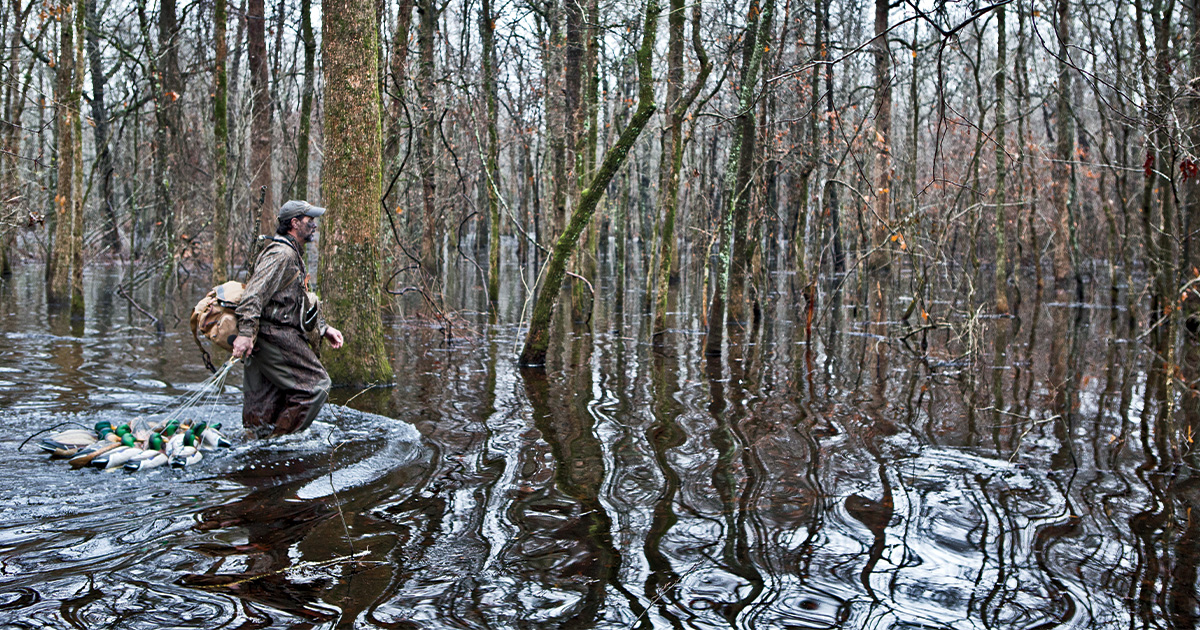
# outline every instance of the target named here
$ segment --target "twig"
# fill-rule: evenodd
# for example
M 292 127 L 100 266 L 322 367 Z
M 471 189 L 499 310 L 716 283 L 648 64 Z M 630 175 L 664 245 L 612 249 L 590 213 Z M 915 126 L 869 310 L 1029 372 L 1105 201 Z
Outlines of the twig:
M 334 504 L 338 512 L 345 533 L 347 544 L 351 552 L 350 559 L 357 555 L 354 550 L 353 542 L 337 491 L 334 479 L 334 457 L 337 450 L 346 442 L 342 441 L 336 444 L 332 442 L 333 430 L 326 437 L 332 448 L 329 459 L 329 478 Z M 377 383 L 371 383 L 346 401 L 344 406 L 348 404 L 366 392 L 376 387 Z M 330 410 L 340 423 L 341 417 L 331 404 Z M 328 388 L 325 393 L 328 394 Z
M 18 451 L 26 445 L 30 440 L 39 435 L 47 432 L 56 430 L 61 427 L 68 425 L 76 425 L 86 429 L 86 426 L 74 421 L 66 421 L 45 429 L 36 432 L 24 440 L 18 447 Z
M 117 290 L 118 294 L 125 298 L 138 311 L 152 320 L 158 333 L 164 332 L 160 320 L 140 306 L 129 294 L 125 292 L 124 287 L 118 284 Z

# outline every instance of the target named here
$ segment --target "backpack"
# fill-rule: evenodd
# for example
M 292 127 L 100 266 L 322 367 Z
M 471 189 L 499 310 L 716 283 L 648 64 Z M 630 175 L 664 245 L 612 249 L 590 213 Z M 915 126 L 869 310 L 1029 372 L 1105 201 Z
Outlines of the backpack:
M 205 350 L 198 337 L 202 334 L 215 345 L 228 351 L 232 351 L 233 343 L 238 334 L 238 324 L 235 310 L 241 299 L 245 286 L 242 282 L 230 281 L 213 288 L 196 304 L 190 319 L 190 324 L 194 339 L 203 356 L 207 368 L 213 370 L 209 353 Z

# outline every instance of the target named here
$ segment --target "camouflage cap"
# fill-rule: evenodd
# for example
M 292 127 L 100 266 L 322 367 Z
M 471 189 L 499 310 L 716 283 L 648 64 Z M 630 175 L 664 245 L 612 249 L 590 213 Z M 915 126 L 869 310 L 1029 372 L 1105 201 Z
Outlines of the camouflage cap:
M 279 211 L 278 218 L 282 221 L 304 216 L 316 218 L 325 213 L 325 208 L 318 207 L 311 204 L 306 201 L 298 200 L 291 200 L 283 204 Z

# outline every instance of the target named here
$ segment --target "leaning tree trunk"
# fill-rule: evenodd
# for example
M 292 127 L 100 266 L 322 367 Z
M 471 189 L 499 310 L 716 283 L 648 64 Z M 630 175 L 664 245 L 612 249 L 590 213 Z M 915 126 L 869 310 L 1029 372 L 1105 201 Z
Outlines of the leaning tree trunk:
M 345 348 L 327 354 L 326 366 L 335 384 L 354 385 L 391 382 L 392 370 L 385 347 L 381 317 L 381 267 L 378 241 L 382 189 L 380 163 L 382 146 L 378 91 L 377 32 L 373 0 L 323 0 L 324 32 L 322 38 L 325 86 L 323 202 L 328 209 L 321 241 L 320 276 L 328 322 L 340 328 L 345 336 Z
M 558 239 L 548 262 L 543 285 L 538 295 L 520 361 L 523 366 L 543 366 L 548 349 L 552 316 L 564 278 L 567 263 L 575 249 L 579 235 L 587 226 L 599 202 L 612 178 L 621 166 L 637 138 L 656 109 L 651 65 L 659 10 L 657 0 L 647 0 L 642 44 L 637 54 L 639 85 L 638 106 L 628 125 L 622 132 L 613 146 L 606 151 L 603 161 L 587 188 L 580 191 L 579 202 L 564 230 Z
M 218 0 L 215 4 L 214 27 L 214 45 L 215 49 L 214 72 L 214 158 L 213 259 L 212 282 L 217 285 L 227 280 L 229 263 L 229 212 L 227 201 L 228 142 L 229 142 L 227 109 L 228 103 L 228 78 L 226 66 L 228 53 L 227 38 L 227 10 L 225 0 Z
M 720 234 L 721 243 L 717 273 L 717 284 L 714 289 L 709 312 L 705 353 L 710 356 L 721 354 L 727 302 L 730 298 L 730 276 L 734 252 L 733 243 L 735 214 L 740 203 L 740 197 L 747 192 L 739 189 L 738 183 L 741 157 L 742 130 L 749 120 L 749 127 L 753 131 L 753 109 L 758 72 L 766 43 L 768 28 L 758 28 L 753 42 L 746 42 L 754 47 L 750 61 L 742 78 L 738 109 L 739 126 L 735 132 L 725 174 L 726 208 L 722 215 Z M 764 25 L 769 24 L 775 0 L 768 0 L 756 22 Z M 755 27 L 748 24 L 748 31 Z

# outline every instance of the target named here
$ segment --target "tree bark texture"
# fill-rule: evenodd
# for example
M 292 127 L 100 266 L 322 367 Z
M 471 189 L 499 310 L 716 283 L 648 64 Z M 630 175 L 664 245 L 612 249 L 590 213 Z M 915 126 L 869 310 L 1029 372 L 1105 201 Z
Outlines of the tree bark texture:
M 745 286 L 751 246 L 748 236 L 752 193 L 752 183 L 757 155 L 755 101 L 756 86 L 765 53 L 765 42 L 770 30 L 769 15 L 761 12 L 758 0 L 751 0 L 747 18 L 747 26 L 743 41 L 742 83 L 739 87 L 739 111 L 733 131 L 735 149 L 731 149 L 730 158 L 736 165 L 735 180 L 726 182 L 725 198 L 732 201 L 732 247 L 730 255 L 730 270 L 724 286 L 727 315 L 730 324 L 740 325 L 745 322 Z M 743 102 L 740 97 L 745 95 L 746 81 L 751 83 L 749 100 Z M 763 36 L 764 52 L 759 52 L 759 33 Z
M 871 222 L 873 229 L 872 243 L 868 243 L 874 253 L 867 262 L 872 269 L 882 269 L 887 267 L 891 257 L 888 245 L 893 219 L 891 215 L 891 138 L 892 80 L 891 59 L 888 44 L 889 0 L 875 0 L 875 38 L 874 43 L 876 112 L 875 117 L 875 146 L 873 206 L 873 216 Z
M 265 35 L 265 13 L 264 0 L 249 0 L 247 7 L 247 36 L 252 114 L 250 136 L 250 157 L 249 172 L 251 176 L 250 202 L 258 217 L 260 234 L 273 234 L 276 225 L 277 209 L 273 188 L 272 121 L 272 105 L 270 97 L 269 74 Z
M 720 227 L 720 251 L 718 257 L 716 273 L 717 277 L 709 310 L 705 353 L 710 356 L 721 355 L 727 304 L 731 300 L 730 277 L 736 251 L 734 247 L 735 221 L 743 192 L 738 186 L 741 163 L 742 140 L 745 136 L 744 129 L 748 125 L 753 135 L 753 112 L 755 89 L 767 37 L 768 28 L 755 28 L 759 24 L 769 24 L 775 0 L 767 0 L 760 15 L 750 14 L 747 26 L 747 46 L 753 46 L 752 54 L 743 74 L 740 88 L 738 120 L 725 174 L 725 205 Z M 756 33 L 752 40 L 749 33 Z
M 392 370 L 385 347 L 380 309 L 382 288 L 379 243 L 381 183 L 381 135 L 378 92 L 377 33 L 373 0 L 322 0 L 324 27 L 322 50 L 326 80 L 324 92 L 325 113 L 324 120 L 325 155 L 321 197 L 328 211 L 322 218 L 320 280 L 328 321 L 342 330 L 346 345 L 340 350 L 327 353 L 326 366 L 334 384 L 355 385 L 391 382 Z
M 71 271 L 74 254 L 72 249 L 74 225 L 75 193 L 74 182 L 75 152 L 79 150 L 75 122 L 79 115 L 78 97 L 74 92 L 75 39 L 74 26 L 76 9 L 74 2 L 65 2 L 56 6 L 56 17 L 59 23 L 59 48 L 56 63 L 55 110 L 58 139 L 56 162 L 57 166 L 57 183 L 55 197 L 55 213 L 54 238 L 48 262 L 47 302 L 51 307 L 63 308 L 69 306 L 71 286 Z
M 304 49 L 304 81 L 302 91 L 299 127 L 297 141 L 296 174 L 294 189 L 298 199 L 309 200 L 309 151 L 313 102 L 313 95 L 315 87 L 315 68 L 316 42 L 312 26 L 311 13 L 311 0 L 301 0 L 301 33 Z
M 230 220 L 227 196 L 228 152 L 229 134 L 228 128 L 227 19 L 227 9 L 225 0 L 216 0 L 214 14 L 214 88 L 213 95 L 214 154 L 213 259 L 212 284 L 220 284 L 228 280 L 230 227 Z
M 486 122 L 486 142 L 484 153 L 485 183 L 489 232 L 488 239 L 488 296 L 492 313 L 496 312 L 500 287 L 500 244 L 499 179 L 499 143 L 497 127 L 498 113 L 497 109 L 494 49 L 495 37 L 495 18 L 492 12 L 491 0 L 481 0 L 480 33 L 482 48 L 482 87 L 484 94 Z
M 1006 196 L 1007 161 L 1006 132 L 1007 119 L 1005 94 L 1007 78 L 1006 69 L 1007 60 L 1006 41 L 1005 7 L 1001 6 L 996 10 L 997 28 L 997 55 L 995 81 L 996 102 L 995 161 L 996 174 L 995 211 L 995 264 L 994 281 L 995 309 L 1001 313 L 1007 313 L 1009 309 L 1007 293 L 1007 244 L 1006 231 L 1007 227 Z
M 1054 276 L 1057 288 L 1061 289 L 1072 271 L 1070 251 L 1071 172 L 1075 146 L 1074 137 L 1074 128 L 1070 110 L 1072 74 L 1068 62 L 1071 33 L 1070 23 L 1072 19 L 1069 0 L 1056 0 L 1056 33 L 1058 41 L 1057 55 L 1058 73 L 1056 124 L 1055 129 L 1056 148 L 1052 171 L 1052 195 L 1057 230 L 1054 257 Z
M 110 148 L 110 125 L 108 108 L 105 95 L 106 87 L 106 77 L 100 51 L 100 27 L 96 4 L 96 0 L 87 0 L 85 4 L 88 27 L 86 31 L 86 43 L 91 76 L 91 109 L 96 157 L 96 176 L 99 181 L 99 192 L 101 212 L 105 222 L 103 236 L 103 244 L 112 254 L 120 254 L 122 248 L 114 199 L 113 180 L 114 171 L 112 152 Z
M 425 273 L 437 277 L 440 267 L 438 256 L 442 233 L 440 212 L 436 200 L 437 179 L 435 143 L 438 136 L 439 115 L 435 97 L 435 38 L 439 17 L 437 0 L 416 0 L 419 18 L 418 33 L 419 61 L 416 92 L 418 96 L 421 111 L 417 147 L 417 163 L 420 175 L 424 223 L 422 235 L 420 257 Z

